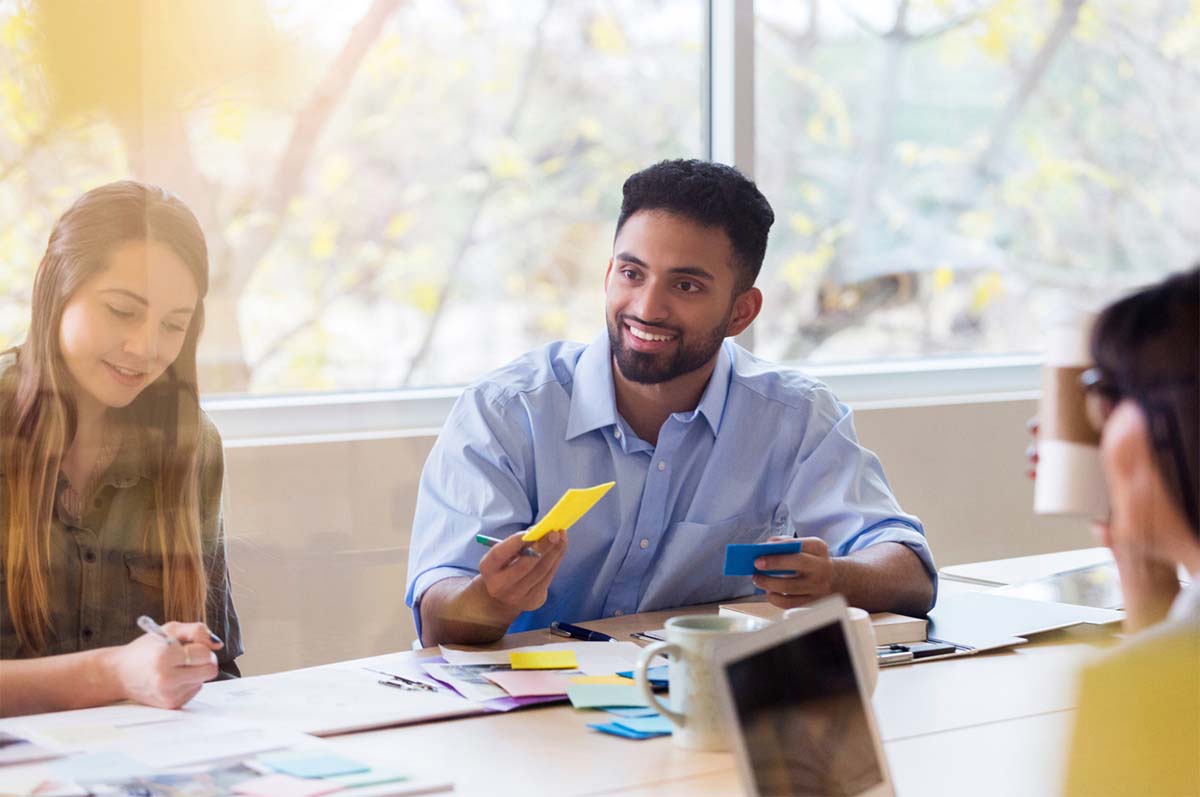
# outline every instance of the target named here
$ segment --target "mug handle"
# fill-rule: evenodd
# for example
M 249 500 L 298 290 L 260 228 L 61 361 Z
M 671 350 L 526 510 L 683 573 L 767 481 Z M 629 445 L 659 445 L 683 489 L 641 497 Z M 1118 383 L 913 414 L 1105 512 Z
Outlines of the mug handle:
M 674 643 L 660 641 L 651 644 L 643 648 L 635 667 L 634 676 L 642 694 L 651 707 L 655 708 L 675 726 L 681 730 L 684 726 L 685 718 L 683 714 L 673 711 L 658 699 L 650 685 L 647 673 L 649 663 L 655 655 L 662 654 L 676 657 L 682 654 L 681 649 Z

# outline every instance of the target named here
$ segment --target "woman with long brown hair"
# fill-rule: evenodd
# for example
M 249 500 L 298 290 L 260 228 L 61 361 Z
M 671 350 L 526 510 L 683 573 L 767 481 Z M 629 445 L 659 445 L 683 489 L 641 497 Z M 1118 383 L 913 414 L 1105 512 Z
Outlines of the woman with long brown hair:
M 156 187 L 124 180 L 87 191 L 57 222 L 35 277 L 29 334 L 23 344 L 0 355 L 0 688 L 0 716 L 74 708 L 127 699 L 169 708 L 183 705 L 217 674 L 237 675 L 234 658 L 241 653 L 239 624 L 231 601 L 220 512 L 223 466 L 220 437 L 198 405 L 196 354 L 208 284 L 208 251 L 197 219 L 179 199 Z M 140 615 L 167 620 L 164 637 L 138 632 Z

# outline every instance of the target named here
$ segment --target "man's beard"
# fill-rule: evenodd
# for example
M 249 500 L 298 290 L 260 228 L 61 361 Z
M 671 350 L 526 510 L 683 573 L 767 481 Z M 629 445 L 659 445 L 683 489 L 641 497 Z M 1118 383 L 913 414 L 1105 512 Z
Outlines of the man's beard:
M 720 324 L 700 339 L 689 344 L 678 330 L 674 330 L 677 336 L 678 344 L 673 354 L 651 354 L 635 351 L 625 346 L 621 329 L 625 326 L 622 316 L 608 319 L 608 331 L 610 347 L 618 368 L 623 377 L 631 382 L 643 384 L 657 384 L 669 381 L 698 369 L 707 364 L 718 352 L 726 335 L 732 313 L 732 306 Z

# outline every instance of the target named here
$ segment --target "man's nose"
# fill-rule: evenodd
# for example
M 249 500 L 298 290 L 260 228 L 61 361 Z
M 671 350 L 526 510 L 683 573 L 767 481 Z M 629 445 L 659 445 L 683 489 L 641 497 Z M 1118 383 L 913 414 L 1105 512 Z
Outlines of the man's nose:
M 630 313 L 646 323 L 660 323 L 666 321 L 670 316 L 670 310 L 667 286 L 657 281 L 649 281 L 643 286 L 630 306 Z

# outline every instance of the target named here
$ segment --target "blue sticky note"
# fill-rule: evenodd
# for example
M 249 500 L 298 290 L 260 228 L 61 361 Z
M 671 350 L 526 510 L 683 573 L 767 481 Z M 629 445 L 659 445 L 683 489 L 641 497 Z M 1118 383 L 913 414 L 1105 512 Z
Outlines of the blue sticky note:
M 278 772 L 300 778 L 323 778 L 368 772 L 371 768 L 359 762 L 329 753 L 315 752 L 289 752 L 261 755 L 258 759 L 261 763 Z
M 650 733 L 663 735 L 673 733 L 673 726 L 668 718 L 661 715 L 657 715 L 650 717 L 628 718 L 616 719 L 613 723 L 625 729 L 639 733 Z
M 118 782 L 149 775 L 153 772 L 153 768 L 138 761 L 123 753 L 117 752 L 85 752 L 61 759 L 51 764 L 52 771 L 59 777 L 84 784 L 108 782 Z
M 669 685 L 668 676 L 668 665 L 659 665 L 647 669 L 647 678 L 652 687 L 665 687 Z M 634 670 L 617 672 L 616 675 L 621 677 L 634 679 Z
M 600 684 L 572 683 L 568 685 L 567 694 L 574 708 L 629 707 L 644 707 L 648 705 L 638 688 L 631 682 L 628 686 L 617 684 Z
M 801 551 L 801 542 L 796 540 L 783 542 L 750 544 L 727 544 L 724 566 L 724 576 L 746 576 L 755 575 L 788 576 L 795 575 L 795 571 L 787 570 L 761 571 L 754 568 L 754 560 L 761 556 L 798 553 Z
M 634 718 L 653 717 L 658 715 L 658 712 L 652 708 L 626 707 L 610 707 L 603 709 L 606 712 L 622 718 Z
M 639 740 L 652 738 L 663 735 L 655 733 L 643 733 L 629 730 L 614 723 L 607 723 L 603 724 L 589 724 L 588 727 L 601 732 L 626 738 Z

